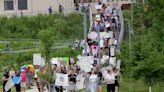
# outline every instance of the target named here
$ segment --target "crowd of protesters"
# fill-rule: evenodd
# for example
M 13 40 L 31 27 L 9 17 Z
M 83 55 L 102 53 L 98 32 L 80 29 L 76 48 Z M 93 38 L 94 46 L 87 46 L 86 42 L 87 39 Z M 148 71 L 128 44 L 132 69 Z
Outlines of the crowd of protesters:
M 16 76 L 20 76 L 21 78 L 21 82 L 17 84 L 15 84 L 16 90 L 16 92 L 24 92 L 27 88 L 31 89 L 30 88 L 35 85 L 38 88 L 39 92 L 44 92 L 47 81 L 45 79 L 41 78 L 37 75 L 40 70 L 42 73 L 51 72 L 51 74 L 55 77 L 57 73 L 68 74 L 69 87 L 60 86 L 56 86 L 55 84 L 55 80 L 51 82 L 51 86 L 49 90 L 51 92 L 64 92 L 62 91 L 66 90 L 69 92 L 78 92 L 78 89 L 76 83 L 80 81 L 76 79 L 79 74 L 82 74 L 85 79 L 84 83 L 85 87 L 85 92 L 102 92 L 102 85 L 106 83 L 106 88 L 107 92 L 118 92 L 119 86 L 117 79 L 120 73 L 119 74 L 120 69 L 116 66 L 116 58 L 115 60 L 116 54 L 115 54 L 117 47 L 117 42 L 116 37 L 114 33 L 119 30 L 120 26 L 119 20 L 118 11 L 117 7 L 103 4 L 104 3 L 99 3 L 97 4 L 102 6 L 101 9 L 97 9 L 98 14 L 96 14 L 100 17 L 95 17 L 92 29 L 88 34 L 87 43 L 88 43 L 87 50 L 87 54 L 88 56 L 92 56 L 94 57 L 94 61 L 90 72 L 85 72 L 81 70 L 80 66 L 79 66 L 75 63 L 73 63 L 69 65 L 63 65 L 51 64 L 51 71 L 47 71 L 46 67 L 44 66 L 34 66 L 36 70 L 32 71 L 31 71 L 29 67 L 27 67 L 27 71 L 23 70 L 17 72 L 12 69 L 9 72 L 5 70 L 2 78 L 3 84 L 3 92 L 10 92 L 10 90 L 6 91 L 5 90 L 5 85 L 10 77 Z M 98 59 L 99 57 L 103 61 L 103 56 L 108 56 L 108 67 L 104 70 L 102 66 L 101 67 L 101 63 Z M 80 47 L 80 43 L 77 39 L 75 43 L 75 45 L 76 49 Z M 100 32 L 100 37 L 98 34 L 99 30 Z M 100 49 L 98 49 L 99 45 L 100 42 Z

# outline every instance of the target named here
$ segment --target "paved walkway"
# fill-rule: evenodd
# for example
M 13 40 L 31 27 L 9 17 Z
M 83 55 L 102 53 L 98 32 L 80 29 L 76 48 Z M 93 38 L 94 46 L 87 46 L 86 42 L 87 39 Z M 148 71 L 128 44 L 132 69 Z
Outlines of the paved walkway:
M 39 92 L 39 91 L 36 86 L 33 86 L 32 89 L 29 89 L 24 92 Z M 44 89 L 47 89 L 43 92 L 48 92 L 47 88 Z

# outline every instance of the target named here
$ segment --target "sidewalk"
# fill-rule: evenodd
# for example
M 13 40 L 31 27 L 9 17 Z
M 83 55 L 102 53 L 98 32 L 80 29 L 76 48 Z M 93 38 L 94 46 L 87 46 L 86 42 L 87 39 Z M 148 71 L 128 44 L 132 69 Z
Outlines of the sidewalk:
M 39 92 L 39 91 L 36 86 L 33 86 L 32 89 L 29 89 L 24 92 Z M 48 92 L 47 88 L 44 89 L 47 89 L 43 92 Z

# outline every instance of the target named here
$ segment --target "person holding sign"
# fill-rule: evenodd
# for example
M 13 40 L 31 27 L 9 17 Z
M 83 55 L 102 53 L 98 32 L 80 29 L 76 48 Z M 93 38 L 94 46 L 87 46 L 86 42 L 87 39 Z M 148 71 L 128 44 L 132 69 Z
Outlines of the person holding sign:
M 119 88 L 119 84 L 117 79 L 119 72 L 119 68 L 118 70 L 115 66 L 113 69 L 113 73 L 115 74 L 115 92 L 118 92 Z
M 7 91 L 5 91 L 5 86 L 9 78 L 9 71 L 8 73 L 5 69 L 5 71 L 2 78 L 3 84 L 3 92 L 10 92 L 12 90 L 10 89 Z
M 115 92 L 115 74 L 114 74 L 112 69 L 109 69 L 106 75 L 105 74 L 105 78 L 104 78 L 107 85 L 107 92 Z
M 98 81 L 98 77 L 96 73 L 94 68 L 92 68 L 91 71 L 89 78 L 89 84 L 90 92 L 96 92 L 97 88 Z
M 76 86 L 77 79 L 76 81 L 77 75 L 74 71 L 74 69 L 71 69 L 70 74 L 68 75 L 70 87 L 69 87 L 71 92 L 77 92 L 77 84 Z

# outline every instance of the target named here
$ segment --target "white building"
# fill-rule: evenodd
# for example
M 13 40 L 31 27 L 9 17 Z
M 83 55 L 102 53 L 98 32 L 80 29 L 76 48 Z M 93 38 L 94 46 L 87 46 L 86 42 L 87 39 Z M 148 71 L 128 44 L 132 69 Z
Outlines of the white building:
M 51 5 L 53 12 L 58 12 L 59 10 L 59 5 L 62 5 L 64 13 L 69 13 L 73 11 L 74 9 L 74 4 L 73 0 L 0 0 L 0 13 L 1 17 L 2 15 L 6 16 L 17 15 L 21 15 L 22 11 L 23 13 L 23 15 L 34 15 L 40 13 L 48 13 L 48 9 L 49 9 Z

